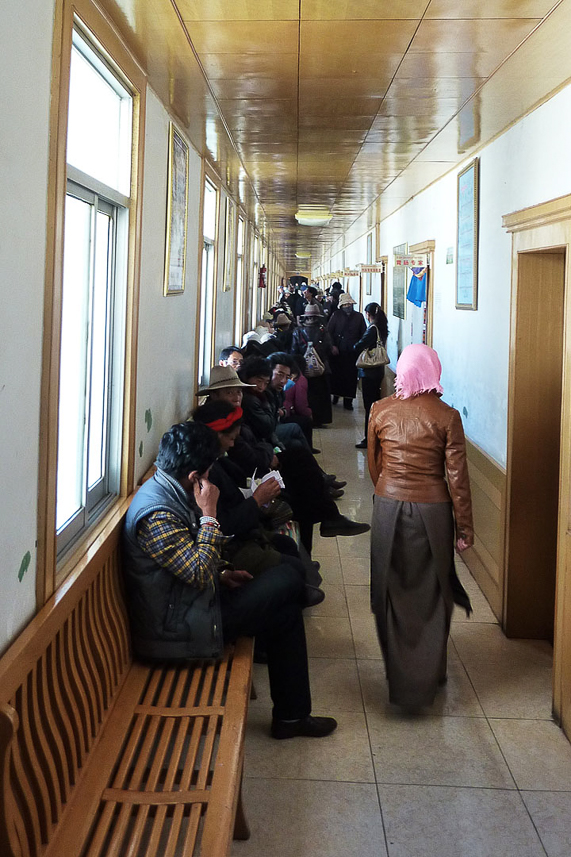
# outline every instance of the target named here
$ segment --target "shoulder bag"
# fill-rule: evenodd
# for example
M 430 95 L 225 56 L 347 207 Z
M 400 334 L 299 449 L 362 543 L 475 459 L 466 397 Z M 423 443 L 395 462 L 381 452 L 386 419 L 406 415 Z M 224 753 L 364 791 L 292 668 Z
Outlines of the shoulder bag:
M 359 369 L 371 369 L 383 367 L 389 363 L 390 359 L 385 348 L 381 342 L 378 329 L 375 325 L 377 336 L 377 343 L 373 348 L 365 349 L 359 354 L 355 365 Z

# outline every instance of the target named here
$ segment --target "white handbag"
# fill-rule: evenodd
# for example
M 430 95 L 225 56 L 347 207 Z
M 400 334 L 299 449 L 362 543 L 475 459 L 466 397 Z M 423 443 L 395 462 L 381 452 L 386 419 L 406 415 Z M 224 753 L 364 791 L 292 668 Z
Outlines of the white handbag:
M 381 342 L 378 329 L 375 325 L 377 336 L 377 344 L 372 348 L 363 350 L 359 355 L 356 362 L 356 367 L 360 369 L 371 369 L 383 367 L 389 363 L 390 359 L 385 348 Z

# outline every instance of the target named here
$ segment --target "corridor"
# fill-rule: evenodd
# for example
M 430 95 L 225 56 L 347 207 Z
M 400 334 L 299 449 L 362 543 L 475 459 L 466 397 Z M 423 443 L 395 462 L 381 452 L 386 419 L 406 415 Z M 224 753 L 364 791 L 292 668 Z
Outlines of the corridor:
M 571 747 L 551 717 L 552 648 L 547 642 L 506 640 L 487 602 L 463 563 L 458 559 L 458 572 L 472 599 L 474 613 L 470 620 L 455 609 L 449 651 L 449 679 L 432 708 L 419 716 L 404 716 L 388 705 L 383 666 L 368 604 L 369 534 L 353 538 L 315 539 L 314 557 L 321 562 L 326 601 L 306 614 L 314 713 L 334 715 L 340 723 L 336 734 L 321 741 L 306 739 L 278 742 L 267 737 L 271 709 L 265 666 L 254 668 L 258 700 L 251 702 L 245 756 L 245 805 L 252 832 L 249 842 L 234 842 L 232 857 L 546 857 L 568 857 L 571 853 Z M 346 412 L 334 407 L 334 426 L 314 434 L 323 468 L 349 481 L 339 505 L 343 514 L 369 521 L 372 491 L 364 454 L 353 447 L 361 437 L 363 411 Z

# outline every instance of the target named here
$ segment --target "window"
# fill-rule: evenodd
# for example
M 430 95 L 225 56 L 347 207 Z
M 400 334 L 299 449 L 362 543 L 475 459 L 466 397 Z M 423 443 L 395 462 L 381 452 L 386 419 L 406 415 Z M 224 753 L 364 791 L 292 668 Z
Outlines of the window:
M 125 363 L 125 314 L 127 283 L 127 247 L 132 134 L 132 96 L 106 62 L 77 30 L 73 31 L 67 143 L 67 188 L 65 215 L 59 378 L 56 525 L 58 557 L 104 510 L 119 491 L 123 413 L 123 382 Z
M 259 238 L 255 233 L 252 242 L 252 267 L 251 265 L 252 275 L 251 279 L 252 285 L 252 289 L 250 309 L 250 330 L 255 328 L 257 321 L 257 302 L 259 275 L 259 269 L 260 265 L 259 258 Z
M 203 220 L 203 248 L 200 317 L 199 370 L 199 384 L 203 385 L 207 384 L 212 361 L 214 318 L 215 284 L 215 254 L 218 190 L 207 178 L 204 187 Z
M 245 239 L 245 221 L 240 215 L 238 218 L 237 243 L 236 291 L 236 305 L 235 327 L 234 340 L 238 345 L 241 341 L 243 332 L 244 288 L 244 261 Z

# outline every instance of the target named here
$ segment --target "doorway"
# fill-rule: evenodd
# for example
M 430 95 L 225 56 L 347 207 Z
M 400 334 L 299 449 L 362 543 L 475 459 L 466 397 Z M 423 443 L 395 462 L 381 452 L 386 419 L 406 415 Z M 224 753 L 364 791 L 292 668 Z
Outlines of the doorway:
M 504 630 L 508 637 L 543 639 L 553 642 L 554 634 L 559 498 L 565 293 L 565 248 L 550 249 L 517 253 L 517 275 L 512 312 L 512 357 L 510 377 L 510 405 L 508 423 L 508 489 L 504 607 Z

